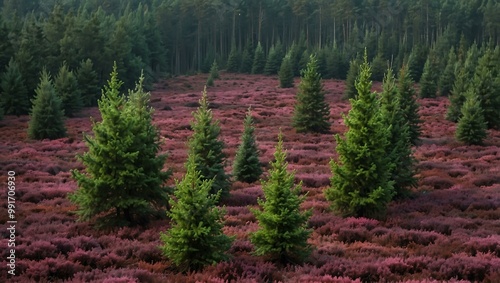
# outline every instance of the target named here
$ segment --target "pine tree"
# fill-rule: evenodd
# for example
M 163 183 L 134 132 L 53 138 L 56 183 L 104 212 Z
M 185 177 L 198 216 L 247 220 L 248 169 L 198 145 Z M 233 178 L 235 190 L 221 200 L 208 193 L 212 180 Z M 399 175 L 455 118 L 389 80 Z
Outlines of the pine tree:
M 253 46 L 251 40 L 248 40 L 247 45 L 244 50 L 242 56 L 240 70 L 238 70 L 242 73 L 251 73 L 252 69 L 253 61 L 253 55 L 254 51 Z
M 66 63 L 64 63 L 60 68 L 58 73 L 54 80 L 54 83 L 57 93 L 61 99 L 62 106 L 67 117 L 73 117 L 77 112 L 81 110 L 82 106 L 81 94 L 80 93 L 78 83 L 76 78 L 72 71 L 70 71 Z
M 220 130 L 219 121 L 213 121 L 213 115 L 209 107 L 206 89 L 205 87 L 202 96 L 199 108 L 193 113 L 194 119 L 192 123 L 192 128 L 194 132 L 189 141 L 189 153 L 195 156 L 196 170 L 200 172 L 203 180 L 214 180 L 210 192 L 212 194 L 220 193 L 220 197 L 224 198 L 228 196 L 230 187 L 229 176 L 225 173 L 224 168 L 226 160 L 226 156 L 223 152 L 224 145 L 223 141 L 219 140 Z
M 390 159 L 390 164 L 393 165 L 391 169 L 391 180 L 394 181 L 395 197 L 406 197 L 409 193 L 409 188 L 416 187 L 417 182 L 414 176 L 414 170 L 415 160 L 412 156 L 412 145 L 410 139 L 409 124 L 404 115 L 404 110 L 401 106 L 400 99 L 392 70 L 389 68 L 385 76 L 383 84 L 383 91 L 380 98 L 381 104 L 382 123 L 389 128 L 389 142 L 386 152 Z
M 500 79 L 494 76 L 497 66 L 490 65 L 493 60 L 493 50 L 488 49 L 480 59 L 475 72 L 471 86 L 479 99 L 481 107 L 483 111 L 484 119 L 487 124 L 488 129 L 500 129 L 500 84 L 499 86 Z
M 1 88 L 0 109 L 2 109 L 4 114 L 9 115 L 14 115 L 18 116 L 28 114 L 29 112 L 30 103 L 27 90 L 18 65 L 14 58 L 11 58 L 7 67 L 7 68 L 0 78 L 1 82 Z
M 97 74 L 93 68 L 93 64 L 91 60 L 87 59 L 88 60 L 82 60 L 78 69 L 77 68 L 76 76 L 82 100 L 83 106 L 97 106 L 98 96 L 100 94 L 99 83 Z
M 279 73 L 280 87 L 283 88 L 290 88 L 294 86 L 294 80 L 293 69 L 292 67 L 290 54 L 287 54 L 284 58 L 281 65 Z
M 290 263 L 299 263 L 309 255 L 311 249 L 307 242 L 307 240 L 311 232 L 307 227 L 308 218 L 312 215 L 311 211 L 301 212 L 300 206 L 304 199 L 304 196 L 300 196 L 301 188 L 301 183 L 294 186 L 295 173 L 287 171 L 286 153 L 283 147 L 282 131 L 279 132 L 278 141 L 274 155 L 275 159 L 271 164 L 271 168 L 269 171 L 269 179 L 266 181 L 262 181 L 262 189 L 264 193 L 265 200 L 259 199 L 258 202 L 262 210 L 255 209 L 251 209 L 257 220 L 259 225 L 259 229 L 251 235 L 251 242 L 256 246 L 255 254 L 268 256 L 272 261 L 278 261 L 283 264 Z
M 436 97 L 436 94 L 438 86 L 438 76 L 437 59 L 433 53 L 430 53 L 424 66 L 424 67 L 422 76 L 420 80 L 420 91 L 419 96 L 422 98 L 431 98 Z
M 455 78 L 455 70 L 457 63 L 457 57 L 455 53 L 453 46 L 449 52 L 447 64 L 441 76 L 439 83 L 439 88 L 440 94 L 443 96 L 449 96 L 452 90 Z
M 201 172 L 197 171 L 197 158 L 193 152 L 189 152 L 188 159 L 186 166 L 187 171 L 181 181 L 176 181 L 176 188 L 174 192 L 175 197 L 170 200 L 171 211 L 167 214 L 171 218 L 172 222 L 169 230 L 160 234 L 160 239 L 162 243 L 161 249 L 164 255 L 171 260 L 181 272 L 201 270 L 204 266 L 212 264 L 228 259 L 226 253 L 229 249 L 231 245 L 232 239 L 222 233 L 223 224 L 223 215 L 225 212 L 216 206 L 220 194 L 212 195 L 213 180 L 208 180 L 202 176 Z
M 210 69 L 210 71 L 209 75 L 213 80 L 221 78 L 220 77 L 219 71 L 218 69 L 218 65 L 216 61 L 217 60 L 214 60 Z
M 214 80 L 212 76 L 210 74 L 207 79 L 206 86 L 210 87 L 213 86 L 214 86 Z
M 388 65 L 388 63 L 383 57 L 382 53 L 378 52 L 377 56 L 374 58 L 371 64 L 372 70 L 372 77 L 371 79 L 375 81 L 379 81 L 379 82 L 384 80 L 384 74 L 387 69 Z
M 118 79 L 117 67 L 115 63 L 108 85 L 104 86 L 102 96 L 98 103 L 102 121 L 98 122 L 93 121 L 93 135 L 85 135 L 84 139 L 88 147 L 88 151 L 78 157 L 85 167 L 85 173 L 74 169 L 71 174 L 77 182 L 78 188 L 74 193 L 70 194 L 69 199 L 78 206 L 77 213 L 81 220 L 90 220 L 97 217 L 97 224 L 102 227 L 141 224 L 146 223 L 150 216 L 159 216 L 168 204 L 168 189 L 163 184 L 170 176 L 170 171 L 162 171 L 166 155 L 158 155 L 160 148 L 160 138 L 158 130 L 152 124 L 153 109 L 148 106 L 150 94 L 143 91 L 143 76 L 141 76 L 135 89 L 126 97 L 118 91 L 123 83 Z
M 293 118 L 293 127 L 299 132 L 311 132 L 324 133 L 328 132 L 330 128 L 329 119 L 330 112 L 329 105 L 325 102 L 325 98 L 321 76 L 317 71 L 317 61 L 314 55 L 311 55 L 306 69 L 302 71 L 302 77 L 298 88 L 298 92 L 296 98 L 297 101 L 295 106 Z
M 241 62 L 240 55 L 237 48 L 236 49 L 236 44 L 233 42 L 226 66 L 227 73 L 228 72 L 229 72 L 233 73 L 238 72 Z
M 357 93 L 356 86 L 355 82 L 359 72 L 359 68 L 360 62 L 356 59 L 350 61 L 349 69 L 347 75 L 345 85 L 346 83 L 346 91 L 344 97 L 344 98 L 348 99 L 352 99 L 356 97 Z
M 421 132 L 421 120 L 418 112 L 419 108 L 413 83 L 408 67 L 404 64 L 400 71 L 398 85 L 398 96 L 401 110 L 403 111 L 403 116 L 405 120 L 408 124 L 409 130 L 409 138 L 412 145 L 417 145 L 420 140 Z
M 266 57 L 264 53 L 260 42 L 259 41 L 255 50 L 253 63 L 252 70 L 252 74 L 263 74 L 266 63 Z
M 415 45 L 412 49 L 412 50 L 408 59 L 408 70 L 410 74 L 410 75 L 415 82 L 419 82 L 421 79 L 428 54 L 426 48 L 420 45 Z
M 30 114 L 30 118 L 28 130 L 28 137 L 32 139 L 42 140 L 43 139 L 56 139 L 64 137 L 66 134 L 66 129 L 64 123 L 64 110 L 63 112 L 60 99 L 57 95 L 49 74 L 44 68 L 41 74 L 39 84 L 35 91 L 36 95 L 32 102 L 32 109 Z
M 469 145 L 481 145 L 483 141 L 487 136 L 487 124 L 484 118 L 483 111 L 481 107 L 479 98 L 472 88 L 470 88 L 465 95 L 466 96 L 466 100 L 462 107 L 461 112 L 462 114 L 458 122 L 455 135 L 458 140 L 465 143 Z
M 249 107 L 244 123 L 244 131 L 241 138 L 241 143 L 236 153 L 233 169 L 233 175 L 235 179 L 239 181 L 248 183 L 252 183 L 258 180 L 262 174 L 262 170 L 261 165 L 259 159 L 259 152 L 256 143 L 255 139 L 253 121 L 251 113 L 251 109 Z
M 447 110 L 446 119 L 453 122 L 457 122 L 461 116 L 461 109 L 465 101 L 465 94 L 468 88 L 469 88 L 469 84 L 468 80 L 470 79 L 467 75 L 465 70 L 459 62 L 455 69 L 455 81 L 452 88 L 450 98 L 450 104 Z
M 270 49 L 269 53 L 264 69 L 264 74 L 267 75 L 272 75 L 277 74 L 282 62 L 283 57 L 280 48 L 281 45 L 275 47 L 273 44 Z
M 351 99 L 352 108 L 344 119 L 345 123 L 348 128 L 344 138 L 336 134 L 337 145 L 336 149 L 339 156 L 338 161 L 332 160 L 330 164 L 333 175 L 331 179 L 331 187 L 325 190 L 325 196 L 332 204 L 333 209 L 344 216 L 379 218 L 384 217 L 387 205 L 395 194 L 392 181 L 390 179 L 392 166 L 386 152 L 388 145 L 389 130 L 382 120 L 377 94 L 371 92 L 372 83 L 370 81 L 371 74 L 365 50 L 364 62 L 360 67 L 360 73 L 356 82 L 358 93 L 355 99 Z

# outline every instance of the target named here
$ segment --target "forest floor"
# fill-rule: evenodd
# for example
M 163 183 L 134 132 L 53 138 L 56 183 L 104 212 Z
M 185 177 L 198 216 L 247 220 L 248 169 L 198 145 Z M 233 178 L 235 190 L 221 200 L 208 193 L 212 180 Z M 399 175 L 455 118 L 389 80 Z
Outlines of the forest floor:
M 2 240 L 0 282 L 25 282 L 275 282 L 428 282 L 435 280 L 493 282 L 500 282 L 500 131 L 491 130 L 484 146 L 464 146 L 454 139 L 455 124 L 444 119 L 449 100 L 444 97 L 419 100 L 423 132 L 421 144 L 413 149 L 417 164 L 419 182 L 410 199 L 390 203 L 386 221 L 357 218 L 342 219 L 331 212 L 323 194 L 331 175 L 329 161 L 336 157 L 334 134 L 345 133 L 342 116 L 350 110 L 349 102 L 342 99 L 345 86 L 343 81 L 325 80 L 326 101 L 331 105 L 331 134 L 297 134 L 290 125 L 297 87 L 282 90 L 276 77 L 221 73 L 221 79 L 215 81 L 215 86 L 208 88 L 208 96 L 215 118 L 219 120 L 228 158 L 227 171 L 231 173 L 231 167 L 243 128 L 243 120 L 248 107 L 252 107 L 262 164 L 267 169 L 272 159 L 279 129 L 283 132 L 289 170 L 296 170 L 296 179 L 303 181 L 303 192 L 308 194 L 301 207 L 314 210 L 309 225 L 313 231 L 308 242 L 316 248 L 304 265 L 281 267 L 253 255 L 248 233 L 257 230 L 257 222 L 248 207 L 256 207 L 257 198 L 263 196 L 260 183 L 248 184 L 234 182 L 230 198 L 225 202 L 226 210 L 224 233 L 236 237 L 230 252 L 233 260 L 205 268 L 201 273 L 176 274 L 159 250 L 159 233 L 169 227 L 168 220 L 156 220 L 144 227 L 121 228 L 110 231 L 95 230 L 90 223 L 76 221 L 75 208 L 65 197 L 77 188 L 69 170 L 83 167 L 74 156 L 87 150 L 81 134 L 91 132 L 90 116 L 99 119 L 98 108 L 85 109 L 79 117 L 67 119 L 68 137 L 52 141 L 32 141 L 27 139 L 28 116 L 6 116 L 0 124 L 1 207 L 7 208 L 7 170 L 16 172 L 16 266 L 16 277 L 8 277 L 6 260 L 10 253 L 6 247 L 10 232 L 4 228 L 0 233 Z M 163 141 L 162 151 L 169 153 L 165 168 L 173 169 L 173 180 L 182 178 L 187 154 L 187 140 L 192 133 L 190 125 L 207 75 L 176 77 L 158 82 L 152 92 L 152 105 L 156 110 L 153 122 L 159 127 Z M 8 214 L 2 208 L 0 223 L 7 224 Z M 380 90 L 380 83 L 375 83 L 374 88 Z

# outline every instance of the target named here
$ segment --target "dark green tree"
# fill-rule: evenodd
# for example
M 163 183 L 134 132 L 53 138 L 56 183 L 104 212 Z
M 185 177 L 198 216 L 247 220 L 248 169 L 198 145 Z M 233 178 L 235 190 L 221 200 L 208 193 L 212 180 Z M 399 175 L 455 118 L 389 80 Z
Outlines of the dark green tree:
M 263 74 L 266 63 L 266 57 L 263 50 L 260 42 L 259 41 L 255 50 L 253 63 L 252 70 L 252 74 Z
M 469 145 L 481 145 L 483 141 L 487 136 L 487 124 L 484 118 L 483 112 L 478 95 L 474 92 L 473 88 L 470 88 L 465 95 L 466 96 L 466 100 L 462 107 L 461 111 L 462 115 L 459 119 L 456 129 L 456 134 L 456 139 Z
M 251 110 L 249 107 L 244 123 L 244 131 L 241 138 L 241 142 L 236 153 L 233 169 L 233 175 L 236 180 L 248 183 L 252 183 L 258 180 L 262 174 L 262 168 L 259 159 L 259 151 L 255 139 L 253 122 Z
M 272 75 L 277 74 L 282 62 L 283 57 L 281 51 L 277 48 L 281 48 L 278 46 L 275 47 L 273 44 L 270 49 L 264 69 L 264 74 L 267 75 Z
M 395 196 L 400 198 L 409 196 L 409 189 L 417 186 L 417 181 L 414 176 L 415 170 L 415 160 L 412 155 L 412 145 L 410 139 L 409 124 L 404 114 L 404 110 L 401 106 L 400 99 L 392 70 L 389 68 L 385 76 L 383 84 L 383 91 L 380 98 L 381 106 L 382 123 L 389 128 L 389 143 L 386 151 L 392 165 L 391 172 L 391 179 L 394 183 Z
M 325 196 L 331 202 L 333 210 L 344 216 L 349 216 L 373 218 L 381 218 L 385 216 L 386 208 L 395 194 L 393 185 L 394 181 L 390 181 L 392 165 L 386 151 L 388 147 L 389 128 L 383 122 L 377 94 L 371 92 L 371 72 L 365 51 L 364 62 L 360 67 L 360 72 L 356 84 L 358 94 L 355 99 L 350 99 L 352 107 L 348 115 L 343 118 L 348 130 L 343 138 L 336 134 L 337 145 L 336 150 L 339 156 L 338 161 L 332 160 L 330 165 L 333 175 L 331 179 L 331 187 L 326 189 Z
M 290 88 L 294 86 L 294 81 L 293 68 L 291 60 L 290 54 L 287 54 L 282 61 L 279 73 L 280 87 L 283 88 Z
M 311 55 L 306 69 L 302 71 L 302 77 L 298 89 L 293 117 L 293 127 L 299 132 L 311 132 L 324 133 L 328 132 L 330 128 L 329 119 L 330 114 L 329 105 L 326 103 L 321 76 L 317 71 L 317 61 L 315 56 Z
M 412 145 L 417 145 L 420 140 L 421 132 L 421 124 L 422 122 L 419 115 L 419 106 L 417 100 L 416 93 L 414 87 L 414 83 L 412 79 L 407 65 L 403 65 L 401 69 L 399 74 L 398 87 L 398 96 L 401 110 L 403 111 L 403 115 L 404 119 L 408 124 L 409 130 L 409 138 Z
M 484 118 L 487 125 L 488 129 L 500 129 L 500 80 L 498 77 L 494 77 L 494 73 L 496 73 L 496 69 L 499 66 L 490 65 L 493 60 L 493 50 L 488 49 L 480 59 L 473 78 L 472 83 L 469 87 L 473 89 L 479 99 L 481 107 L 483 111 Z
M 251 73 L 252 69 L 253 62 L 254 48 L 252 43 L 251 40 L 248 40 L 247 44 L 243 52 L 242 56 L 240 70 L 238 70 L 242 73 Z
M 408 63 L 408 68 L 410 75 L 414 81 L 419 82 L 421 79 L 426 61 L 428 57 L 428 53 L 425 47 L 419 44 L 418 44 L 413 47 L 409 56 Z
M 29 113 L 30 101 L 28 97 L 28 93 L 18 65 L 14 58 L 11 58 L 7 67 L 7 68 L 0 78 L 1 84 L 0 95 L 1 93 L 0 102 L 0 109 L 3 109 L 3 113 L 7 115 L 14 115 L 18 116 L 27 114 Z
M 93 67 L 92 59 L 81 60 L 79 67 L 76 72 L 76 76 L 81 97 L 83 106 L 97 106 L 98 96 L 100 93 L 100 89 L 98 85 L 98 76 Z
M 215 60 L 214 60 L 210 69 L 209 75 L 213 80 L 221 78 L 220 77 L 217 61 Z
M 213 120 L 213 115 L 209 107 L 206 89 L 205 87 L 197 111 L 193 113 L 194 119 L 191 126 L 194 132 L 189 141 L 189 153 L 194 156 L 196 165 L 196 170 L 200 172 L 203 180 L 212 180 L 210 194 L 220 194 L 221 199 L 228 196 L 230 187 L 229 176 L 225 173 L 224 168 L 226 160 L 226 156 L 223 152 L 224 145 L 223 141 L 219 140 L 220 130 L 219 122 Z
M 65 115 L 68 117 L 74 117 L 77 112 L 81 110 L 82 106 L 82 101 L 77 79 L 75 75 L 69 69 L 66 63 L 64 63 L 60 68 L 58 73 L 54 80 L 54 84 L 57 93 L 61 100 Z
M 46 139 L 56 139 L 64 137 L 66 134 L 66 129 L 64 123 L 64 111 L 63 111 L 60 99 L 57 95 L 49 74 L 44 68 L 41 74 L 39 84 L 35 91 L 36 95 L 32 102 L 32 107 L 30 115 L 30 119 L 28 129 L 28 138 L 39 140 Z
M 439 91 L 442 96 L 446 96 L 450 95 L 453 88 L 453 86 L 455 79 L 455 69 L 457 65 L 457 56 L 456 56 L 454 48 L 452 47 L 449 52 L 448 56 L 448 60 L 445 68 L 440 78 L 439 85 Z
M 345 85 L 346 83 L 346 88 L 344 98 L 348 99 L 352 99 L 356 97 L 357 93 L 356 86 L 356 78 L 358 77 L 360 64 L 359 60 L 355 59 L 354 59 L 350 61 L 349 69 L 347 75 Z
M 214 86 L 214 80 L 212 76 L 210 75 L 209 75 L 206 82 L 206 86 L 210 87 L 213 86 Z
M 372 72 L 372 80 L 380 82 L 384 80 L 384 75 L 388 67 L 388 62 L 383 57 L 383 55 L 380 51 L 375 57 L 372 62 L 371 64 Z
M 420 80 L 420 91 L 419 96 L 422 98 L 431 98 L 436 97 L 436 93 L 438 89 L 438 78 L 439 80 L 438 73 L 439 75 L 438 62 L 436 56 L 431 52 L 428 57 L 423 70 L 422 76 Z
M 294 185 L 295 173 L 287 171 L 286 153 L 283 147 L 283 140 L 281 131 L 279 132 L 278 141 L 269 173 L 269 179 L 266 181 L 262 181 L 262 189 L 264 193 L 265 200 L 257 199 L 261 209 L 251 209 L 257 220 L 260 228 L 250 236 L 251 241 L 255 246 L 255 254 L 267 256 L 271 260 L 279 262 L 283 264 L 294 263 L 299 263 L 307 257 L 311 250 L 307 240 L 312 231 L 306 228 L 308 220 L 312 213 L 309 211 L 301 212 L 300 206 L 304 199 L 304 196 L 300 196 L 302 184 Z
M 236 44 L 233 42 L 231 49 L 226 66 L 227 73 L 228 72 L 229 72 L 233 73 L 238 72 L 241 64 L 241 57 L 239 52 L 237 48 L 236 49 Z
M 469 84 L 468 80 L 470 79 L 467 75 L 465 69 L 461 67 L 461 64 L 457 63 L 457 67 L 455 69 L 455 80 L 453 86 L 450 97 L 450 104 L 447 110 L 446 119 L 453 122 L 457 122 L 461 116 L 461 109 L 465 101 L 465 94 L 468 88 L 469 88 Z
M 228 259 L 226 252 L 230 249 L 232 239 L 222 233 L 224 211 L 216 206 L 219 198 L 220 192 L 215 195 L 211 193 L 213 186 L 213 180 L 207 180 L 197 169 L 197 158 L 191 150 L 188 156 L 187 162 L 185 166 L 187 171 L 183 178 L 180 182 L 176 181 L 174 196 L 170 201 L 171 210 L 168 214 L 172 221 L 170 229 L 165 232 L 160 234 L 160 239 L 162 243 L 161 249 L 164 255 L 171 260 L 178 269 L 183 272 L 201 270 L 204 266 L 213 264 Z
M 69 195 L 69 199 L 78 206 L 77 214 L 81 220 L 97 219 L 97 224 L 101 227 L 145 224 L 151 216 L 161 216 L 168 203 L 168 188 L 163 184 L 171 175 L 169 171 L 162 171 L 167 156 L 163 154 L 158 154 L 160 149 L 160 135 L 156 127 L 152 125 L 153 110 L 149 105 L 150 95 L 143 90 L 143 76 L 141 76 L 136 87 L 127 97 L 119 92 L 122 83 L 118 78 L 117 67 L 115 63 L 108 85 L 104 86 L 102 96 L 98 103 L 102 118 L 100 122 L 93 121 L 93 135 L 84 135 L 84 139 L 88 147 L 88 151 L 78 157 L 85 167 L 85 172 L 73 169 L 72 176 L 77 182 L 78 188 L 75 192 Z

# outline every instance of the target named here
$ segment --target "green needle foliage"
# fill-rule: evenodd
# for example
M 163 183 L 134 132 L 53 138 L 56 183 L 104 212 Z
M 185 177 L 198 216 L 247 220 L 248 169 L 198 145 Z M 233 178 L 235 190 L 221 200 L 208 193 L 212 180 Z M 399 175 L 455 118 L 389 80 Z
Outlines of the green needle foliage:
M 325 196 L 331 203 L 334 210 L 344 216 L 349 216 L 375 218 L 384 218 L 387 205 L 395 194 L 393 186 L 394 181 L 390 181 L 392 164 L 387 152 L 388 144 L 389 130 L 383 121 L 376 93 L 371 92 L 372 84 L 370 80 L 371 74 L 365 50 L 364 62 L 360 67 L 360 73 L 356 83 L 358 94 L 356 99 L 350 99 L 352 107 L 348 115 L 343 118 L 348 129 L 343 139 L 336 134 L 337 147 L 336 147 L 339 157 L 338 161 L 332 160 L 330 164 L 333 175 L 331 179 L 331 187 L 325 190 Z
M 78 69 L 77 70 L 76 75 L 81 95 L 83 106 L 97 106 L 98 96 L 100 93 L 98 76 L 94 69 L 91 59 L 82 60 Z
M 483 141 L 487 136 L 487 124 L 484 118 L 483 111 L 481 107 L 480 100 L 478 96 L 471 87 L 466 94 L 466 100 L 462 107 L 462 115 L 458 122 L 455 135 L 458 140 L 465 143 L 469 145 L 481 145 Z
M 217 61 L 216 63 L 216 60 L 214 60 L 210 69 L 210 77 L 215 80 L 215 79 L 219 79 L 220 77 Z
M 226 66 L 227 72 L 229 72 L 233 73 L 238 72 L 239 68 L 241 64 L 240 54 L 236 47 L 236 44 L 233 42 L 230 53 L 228 57 L 227 65 Z
M 488 129 L 500 129 L 500 79 L 495 76 L 497 66 L 492 66 L 491 64 L 494 60 L 494 54 L 492 49 L 487 49 L 484 54 L 480 59 L 476 69 L 474 77 L 471 86 L 479 99 L 481 107 L 483 111 L 484 118 L 487 125 Z
M 93 121 L 93 136 L 85 135 L 84 139 L 88 147 L 88 151 L 78 157 L 85 167 L 85 173 L 74 169 L 71 174 L 77 182 L 78 188 L 74 193 L 70 194 L 69 199 L 78 206 L 77 213 L 81 220 L 89 220 L 96 217 L 99 227 L 131 225 L 146 223 L 150 216 L 161 216 L 168 203 L 168 189 L 163 184 L 170 176 L 170 172 L 162 171 L 167 155 L 158 155 L 160 148 L 160 138 L 158 130 L 152 124 L 153 109 L 148 106 L 150 97 L 149 93 L 143 91 L 143 75 L 134 90 L 129 92 L 128 98 L 121 94 L 119 90 L 122 84 L 118 79 L 117 68 L 115 63 L 108 85 L 104 87 L 102 97 L 98 102 L 102 120 L 98 122 Z
M 462 64 L 457 64 L 455 71 L 455 76 L 456 78 L 451 91 L 450 100 L 450 104 L 447 110 L 446 119 L 453 122 L 457 122 L 461 116 L 461 109 L 466 99 L 465 94 L 469 86 L 468 78 L 467 74 L 465 70 L 462 66 Z
M 349 69 L 347 73 L 346 82 L 346 91 L 344 97 L 348 99 L 356 98 L 357 92 L 355 83 L 359 73 L 359 67 L 360 63 L 359 60 L 355 59 L 350 61 Z
M 297 132 L 307 132 L 326 133 L 330 130 L 329 117 L 330 113 L 329 106 L 325 101 L 325 97 L 321 77 L 317 70 L 317 61 L 315 56 L 311 55 L 306 69 L 301 71 L 302 77 L 298 88 L 298 92 L 296 97 L 297 101 L 295 106 L 293 120 L 293 125 Z
M 380 98 L 381 104 L 381 109 L 383 124 L 389 127 L 389 140 L 388 147 L 386 151 L 389 157 L 392 166 L 391 171 L 391 178 L 394 182 L 394 186 L 396 197 L 401 198 L 409 196 L 409 188 L 416 187 L 417 181 L 414 176 L 414 166 L 416 162 L 412 155 L 412 145 L 410 141 L 409 125 L 404 115 L 404 111 L 401 106 L 400 99 L 392 70 L 389 68 L 385 76 L 383 84 L 383 91 Z
M 412 145 L 416 145 L 420 141 L 421 131 L 421 120 L 418 112 L 419 106 L 417 102 L 416 93 L 414 88 L 412 79 L 407 65 L 403 65 L 400 71 L 398 85 L 398 96 L 401 110 L 403 111 L 403 115 L 404 119 L 408 124 L 409 130 L 409 135 L 410 141 Z
M 67 117 L 73 117 L 77 112 L 81 110 L 82 106 L 82 102 L 77 79 L 73 72 L 69 70 L 69 68 L 65 62 L 60 68 L 58 73 L 54 80 L 55 87 L 58 94 L 61 99 L 64 112 Z
M 42 140 L 43 139 L 57 139 L 66 136 L 66 129 L 64 123 L 64 112 L 62 109 L 61 100 L 57 95 L 49 74 L 45 69 L 41 72 L 40 82 L 35 91 L 36 95 L 32 102 L 33 106 L 32 107 L 28 129 L 28 137 L 32 139 Z
M 219 140 L 220 130 L 219 121 L 213 121 L 213 115 L 209 107 L 206 89 L 205 87 L 197 111 L 193 113 L 194 119 L 192 123 L 193 134 L 189 140 L 189 153 L 195 156 L 196 170 L 200 172 L 203 180 L 213 180 L 211 194 L 216 194 L 220 193 L 221 199 L 228 196 L 230 187 L 229 176 L 225 173 L 224 169 L 226 157 L 223 151 L 224 145 L 223 141 Z
M 228 259 L 226 253 L 229 249 L 231 245 L 232 239 L 222 233 L 223 224 L 223 215 L 225 212 L 216 206 L 220 194 L 212 194 L 213 180 L 208 180 L 202 176 L 200 172 L 196 170 L 197 166 L 196 156 L 190 151 L 186 165 L 187 172 L 181 181 L 176 181 L 176 188 L 174 192 L 175 197 L 170 200 L 171 211 L 167 214 L 172 220 L 170 229 L 164 233 L 160 233 L 160 240 L 164 244 L 160 247 L 164 255 L 172 261 L 180 271 L 184 272 L 200 270 L 205 266 L 219 262 Z
M 438 73 L 439 71 L 437 65 L 437 59 L 435 55 L 431 52 L 428 57 L 423 70 L 422 76 L 420 80 L 420 98 L 431 98 L 436 97 L 436 94 L 438 86 L 438 78 L 439 80 Z
M 311 211 L 301 212 L 300 205 L 306 197 L 300 196 L 301 184 L 294 185 L 295 173 L 287 171 L 286 153 L 283 148 L 282 132 L 280 131 L 278 138 L 278 143 L 274 154 L 275 160 L 271 164 L 271 168 L 269 171 L 269 179 L 266 181 L 262 181 L 262 187 L 264 194 L 265 200 L 259 199 L 258 202 L 262 210 L 254 209 L 251 210 L 256 217 L 259 225 L 259 229 L 255 233 L 251 234 L 251 242 L 256 246 L 255 255 L 263 255 L 274 261 L 277 261 L 283 264 L 292 263 L 299 263 L 307 257 L 311 250 L 310 246 L 306 243 L 311 231 L 307 229 L 308 218 L 312 215 Z
M 30 102 L 24 80 L 20 71 L 19 66 L 15 60 L 11 58 L 5 72 L 1 75 L 0 79 L 1 83 L 0 87 L 0 92 L 1 96 L 0 101 L 0 109 L 2 109 L 6 115 L 14 115 L 18 116 L 28 114 L 29 112 Z
M 290 54 L 287 54 L 282 61 L 279 73 L 280 87 L 283 88 L 290 88 L 294 86 L 294 81 L 293 68 L 291 60 Z
M 262 174 L 262 170 L 261 165 L 259 159 L 259 153 L 255 139 L 253 121 L 251 113 L 251 109 L 249 107 L 244 123 L 244 131 L 241 139 L 241 143 L 236 153 L 233 170 L 233 175 L 235 179 L 239 181 L 248 183 L 252 183 L 258 180 Z
M 283 56 L 281 49 L 282 47 L 280 43 L 279 43 L 275 45 L 272 45 L 269 51 L 268 57 L 264 68 L 264 74 L 267 75 L 272 75 L 277 74 L 280 68 L 282 62 Z
M 252 70 L 252 74 L 263 74 L 266 63 L 266 57 L 263 50 L 262 46 L 260 42 L 259 41 L 255 50 L 253 63 Z
M 443 96 L 447 96 L 451 93 L 455 79 L 455 70 L 457 63 L 457 57 L 454 49 L 453 46 L 449 52 L 447 64 L 443 73 L 440 79 L 439 86 L 439 90 L 441 95 Z

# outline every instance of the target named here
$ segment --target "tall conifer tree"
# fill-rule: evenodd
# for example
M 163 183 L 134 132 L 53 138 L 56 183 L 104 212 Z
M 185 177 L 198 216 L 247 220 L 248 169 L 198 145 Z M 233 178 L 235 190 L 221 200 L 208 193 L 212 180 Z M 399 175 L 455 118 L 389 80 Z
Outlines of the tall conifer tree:
M 100 94 L 100 90 L 98 84 L 99 83 L 97 74 L 94 69 L 91 59 L 81 60 L 79 67 L 76 72 L 76 76 L 82 100 L 82 106 L 97 106 L 98 96 Z
M 469 145 L 481 145 L 483 141 L 487 136 L 487 124 L 484 118 L 483 111 L 481 107 L 480 100 L 478 96 L 472 88 L 470 88 L 465 95 L 466 96 L 466 100 L 462 107 L 461 112 L 462 114 L 458 122 L 455 135 L 458 140 L 465 143 Z
M 233 175 L 236 180 L 249 183 L 253 183 L 259 179 L 262 173 L 261 165 L 259 159 L 259 151 L 255 139 L 253 122 L 251 110 L 249 107 L 244 123 L 244 131 L 241 138 L 241 143 L 236 154 L 233 169 Z
M 287 54 L 282 61 L 279 73 L 280 87 L 283 88 L 289 88 L 293 87 L 294 83 L 293 66 L 292 66 L 290 54 Z
M 263 74 L 266 63 L 266 57 L 260 42 L 259 41 L 255 50 L 253 63 L 252 70 L 252 74 Z
M 18 65 L 14 58 L 11 58 L 7 67 L 6 71 L 1 75 L 0 80 L 0 95 L 1 93 L 0 102 L 0 108 L 3 109 L 4 113 L 8 115 L 18 115 L 16 116 L 24 115 L 29 113 L 30 101 L 28 97 L 28 93 Z
M 421 120 L 418 112 L 419 108 L 417 101 L 416 93 L 413 84 L 414 84 L 412 79 L 407 65 L 403 65 L 401 69 L 399 74 L 398 87 L 398 96 L 401 110 L 403 111 L 403 116 L 409 127 L 409 135 L 410 141 L 412 145 L 417 145 L 420 139 L 421 133 Z
M 77 112 L 81 110 L 82 106 L 82 101 L 77 79 L 73 72 L 69 70 L 69 69 L 66 63 L 64 63 L 60 68 L 58 73 L 54 80 L 54 85 L 56 89 L 58 95 L 61 99 L 62 104 L 66 117 L 73 117 Z

